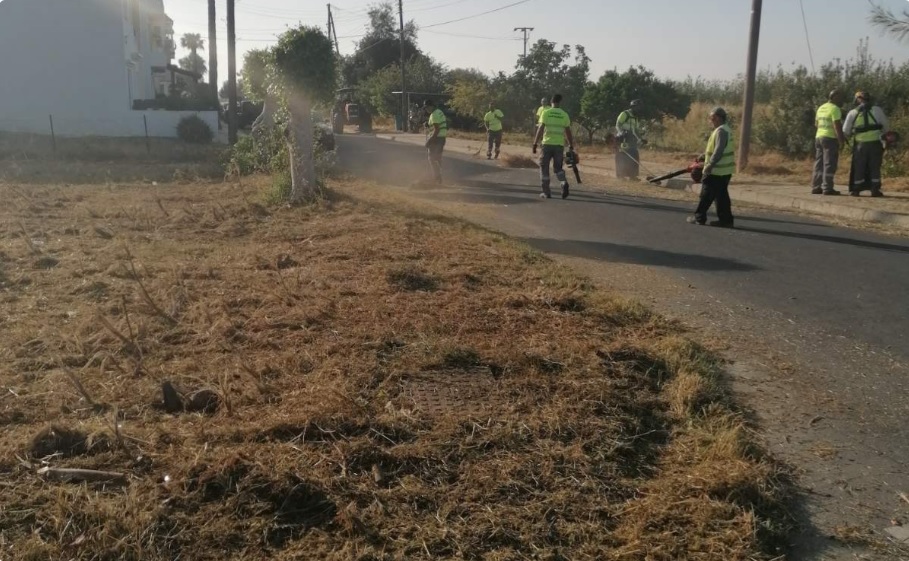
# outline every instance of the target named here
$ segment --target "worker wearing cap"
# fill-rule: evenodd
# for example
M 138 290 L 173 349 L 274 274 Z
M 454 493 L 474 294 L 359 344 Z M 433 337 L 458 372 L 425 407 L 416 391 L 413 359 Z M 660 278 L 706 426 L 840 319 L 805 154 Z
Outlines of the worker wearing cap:
M 561 187 L 561 197 L 565 200 L 569 195 L 569 186 L 563 167 L 564 163 L 565 145 L 567 140 L 569 152 L 573 150 L 573 138 L 570 127 L 571 122 L 568 114 L 559 107 L 562 100 L 561 94 L 555 94 L 551 100 L 551 107 L 545 110 L 540 117 L 536 134 L 532 148 L 535 155 L 542 140 L 542 151 L 540 157 L 540 173 L 542 188 L 541 198 L 551 198 L 550 183 L 550 161 Z
M 640 159 L 638 146 L 646 144 L 641 135 L 638 124 L 638 113 L 642 105 L 641 100 L 632 100 L 628 109 L 619 114 L 616 124 L 616 152 L 615 159 L 616 177 L 636 179 L 639 173 L 639 165 Z
M 428 119 L 427 123 L 429 132 L 425 145 L 428 151 L 428 156 L 434 181 L 439 184 L 442 183 L 441 167 L 442 161 L 442 154 L 446 141 L 448 125 L 445 113 L 437 107 L 434 101 L 427 98 L 424 102 L 424 110 L 428 115 Z
M 706 149 L 700 200 L 693 217 L 689 217 L 688 222 L 695 224 L 703 225 L 707 223 L 707 212 L 715 201 L 718 220 L 709 222 L 711 226 L 732 228 L 734 221 L 728 187 L 735 168 L 734 142 L 730 127 L 727 123 L 727 113 L 722 107 L 716 107 L 710 113 L 709 120 L 714 129 L 709 138 Z
M 815 141 L 816 155 L 814 171 L 812 182 L 812 194 L 839 195 L 840 193 L 834 189 L 834 179 L 838 166 L 839 148 L 846 143 L 846 138 L 843 131 L 842 112 L 843 95 L 839 90 L 830 91 L 827 102 L 819 107 L 816 113 L 815 123 L 817 130 Z
M 883 197 L 881 189 L 881 168 L 883 161 L 883 148 L 882 137 L 889 129 L 889 124 L 886 116 L 881 108 L 873 104 L 871 96 L 866 92 L 856 92 L 855 103 L 857 107 L 848 113 L 843 128 L 844 136 L 853 138 L 853 146 L 849 190 L 851 196 L 858 196 L 862 190 L 870 190 L 873 197 Z
M 484 123 L 487 133 L 487 159 L 492 159 L 493 155 L 493 147 L 495 150 L 494 155 L 497 160 L 499 156 L 503 130 L 502 120 L 504 116 L 503 112 L 495 107 L 495 103 L 489 103 L 489 110 L 484 116 Z

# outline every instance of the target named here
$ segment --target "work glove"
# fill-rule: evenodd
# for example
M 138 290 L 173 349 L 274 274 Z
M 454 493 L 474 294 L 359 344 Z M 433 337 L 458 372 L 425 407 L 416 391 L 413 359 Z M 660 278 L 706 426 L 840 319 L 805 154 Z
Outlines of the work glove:
M 537 154 L 538 146 L 537 144 L 533 144 L 532 147 L 532 152 L 533 154 Z

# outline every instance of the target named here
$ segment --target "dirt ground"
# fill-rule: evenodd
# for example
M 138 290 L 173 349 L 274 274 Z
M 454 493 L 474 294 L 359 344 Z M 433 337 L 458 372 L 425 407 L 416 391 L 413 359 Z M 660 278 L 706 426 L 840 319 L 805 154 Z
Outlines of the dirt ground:
M 189 559 L 509 559 L 736 560 L 777 558 L 787 528 L 785 475 L 761 451 L 725 389 L 716 358 L 686 337 L 681 328 L 634 303 L 616 298 L 524 246 L 452 219 L 363 201 L 363 184 L 339 180 L 325 200 L 301 209 L 264 206 L 267 178 L 235 184 L 210 183 L 79 186 L 0 185 L 0 300 L 0 556 L 4 559 L 156 560 Z

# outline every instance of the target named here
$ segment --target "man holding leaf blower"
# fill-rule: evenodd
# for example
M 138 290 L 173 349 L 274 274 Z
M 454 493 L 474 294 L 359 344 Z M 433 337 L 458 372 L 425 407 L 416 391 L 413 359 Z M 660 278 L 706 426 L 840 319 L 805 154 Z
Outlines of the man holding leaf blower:
M 561 186 L 561 198 L 566 199 L 569 195 L 569 184 L 563 167 L 565 159 L 565 144 L 567 140 L 570 159 L 577 164 L 577 156 L 573 148 L 573 138 L 570 127 L 571 122 L 568 114 L 559 107 L 563 99 L 561 94 L 554 94 L 551 99 L 551 106 L 540 114 L 536 135 L 533 142 L 532 151 L 536 154 L 542 140 L 542 151 L 540 157 L 540 173 L 542 188 L 541 198 L 551 198 L 550 183 L 550 161 Z

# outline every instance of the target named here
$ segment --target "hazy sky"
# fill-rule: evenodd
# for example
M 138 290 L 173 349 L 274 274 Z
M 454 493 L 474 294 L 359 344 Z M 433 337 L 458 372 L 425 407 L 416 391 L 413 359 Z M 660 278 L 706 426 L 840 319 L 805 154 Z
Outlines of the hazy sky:
M 732 78 L 744 70 L 752 0 L 570 0 L 562 2 L 531 0 L 404 0 L 405 17 L 422 28 L 417 39 L 422 50 L 449 67 L 474 67 L 488 73 L 512 70 L 523 47 L 520 33 L 512 30 L 516 27 L 533 27 L 530 42 L 543 38 L 561 44 L 584 44 L 591 59 L 591 79 L 596 79 L 604 70 L 642 64 L 663 77 L 682 79 L 689 75 L 721 79 Z M 817 67 L 833 59 L 854 57 L 860 39 L 869 38 L 871 54 L 900 63 L 909 59 L 909 44 L 882 35 L 867 22 L 870 0 L 802 0 L 814 62 Z M 242 65 L 242 52 L 272 44 L 277 33 L 300 22 L 325 28 L 327 20 L 327 2 L 311 0 L 237 0 L 238 65 Z M 811 64 L 799 0 L 768 0 L 764 1 L 759 62 L 760 68 Z M 352 54 L 367 22 L 366 10 L 372 1 L 340 0 L 332 4 L 342 54 Z M 174 19 L 176 36 L 195 31 L 207 38 L 207 0 L 165 0 L 167 12 Z M 219 0 L 218 27 L 219 79 L 226 79 L 226 30 L 224 0 Z M 898 13 L 909 8 L 908 0 L 874 0 Z M 518 3 L 487 15 L 472 16 Z M 459 22 L 434 25 L 467 17 Z M 178 58 L 186 53 L 178 48 Z

